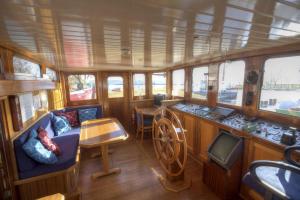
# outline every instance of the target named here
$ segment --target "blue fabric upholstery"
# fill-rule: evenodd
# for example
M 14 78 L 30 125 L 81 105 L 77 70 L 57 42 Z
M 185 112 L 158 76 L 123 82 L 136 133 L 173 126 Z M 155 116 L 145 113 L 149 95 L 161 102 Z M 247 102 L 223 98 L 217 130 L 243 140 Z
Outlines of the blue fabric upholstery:
M 61 155 L 56 158 L 58 158 L 58 162 L 52 165 L 40 164 L 35 166 L 33 169 L 20 172 L 19 173 L 19 177 L 22 179 L 28 178 L 40 175 L 58 171 L 66 169 L 70 167 L 75 164 L 76 160 L 77 151 L 79 140 L 79 135 L 68 135 L 66 136 L 62 136 L 53 138 L 53 141 L 59 145 L 61 149 L 62 154 Z
M 36 161 L 40 163 L 47 164 L 53 164 L 57 162 L 58 160 L 55 154 L 52 152 L 46 149 L 43 145 L 36 137 L 37 137 L 37 133 L 36 130 L 32 130 L 30 136 L 23 146 L 22 147 L 26 154 L 31 158 Z
M 276 189 L 276 190 L 281 192 L 283 194 L 287 194 L 289 197 L 289 199 L 299 199 L 300 184 L 300 174 L 295 173 L 291 173 L 291 170 L 281 169 L 277 167 L 265 166 L 259 166 L 261 167 L 257 167 L 256 172 L 260 180 Z M 259 184 L 252 176 L 250 172 L 249 172 L 243 177 L 243 182 L 251 188 L 263 196 L 265 195 L 266 189 Z M 274 200 L 281 199 L 275 195 L 274 194 L 272 200 Z
M 80 129 L 81 129 L 79 126 L 78 128 L 74 128 L 69 131 L 62 134 L 60 135 L 62 136 L 71 135 L 75 135 L 73 134 L 79 135 L 80 133 Z
M 78 140 L 80 132 L 80 127 L 74 128 L 66 132 L 59 136 L 55 136 L 53 129 L 53 125 L 51 122 L 54 116 L 55 110 L 42 118 L 13 141 L 16 160 L 19 176 L 20 179 L 28 178 L 60 170 L 65 169 L 71 166 L 75 163 L 75 154 L 71 153 L 78 149 Z M 26 154 L 22 147 L 24 143 L 28 140 L 31 130 L 37 130 L 40 126 L 47 130 L 49 137 L 53 137 L 53 141 L 57 143 L 60 147 L 63 152 L 68 152 L 58 157 L 58 162 L 53 165 L 47 165 L 39 163 L 35 161 Z M 96 118 L 102 118 L 102 107 L 98 105 L 92 106 L 86 106 L 66 108 L 58 111 L 70 111 L 85 108 L 97 108 Z M 59 139 L 61 138 L 67 138 L 65 139 Z M 72 158 L 73 159 L 67 159 Z
M 152 126 L 153 118 L 144 118 L 144 126 Z
M 48 114 L 42 118 L 38 121 L 31 127 L 28 129 L 17 138 L 14 141 L 14 148 L 16 160 L 18 168 L 18 171 L 21 172 L 33 169 L 35 167 L 39 164 L 28 156 L 27 155 L 24 151 L 22 147 L 29 137 L 30 134 L 32 130 L 36 130 L 40 127 L 46 127 L 49 123 L 52 116 L 51 114 Z
M 72 129 L 68 121 L 65 117 L 61 116 L 53 116 L 52 122 L 53 128 L 55 132 L 55 135 L 58 136 L 71 130 Z
M 53 111 L 54 114 L 61 111 L 71 111 L 75 110 L 79 111 L 77 110 L 81 109 L 96 108 L 97 112 L 96 110 L 96 118 L 98 119 L 103 117 L 103 113 L 102 108 L 100 105 L 92 105 L 90 106 L 84 106 L 74 107 L 70 107 L 59 110 Z
M 88 120 L 96 119 L 96 117 L 97 109 L 95 108 L 89 108 L 85 109 L 78 109 L 79 120 L 80 122 L 81 123 Z

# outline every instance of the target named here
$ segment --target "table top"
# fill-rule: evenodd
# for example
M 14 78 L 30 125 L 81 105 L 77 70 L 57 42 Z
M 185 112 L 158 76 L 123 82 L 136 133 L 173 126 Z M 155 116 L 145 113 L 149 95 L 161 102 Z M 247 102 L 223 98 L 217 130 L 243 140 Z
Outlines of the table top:
M 80 146 L 83 147 L 90 148 L 100 146 L 102 145 L 115 143 L 123 141 L 127 139 L 128 138 L 128 134 L 127 133 L 119 121 L 115 118 L 101 118 L 103 119 L 90 120 L 83 122 L 81 126 L 80 139 Z
M 39 200 L 64 200 L 65 199 L 64 195 L 63 195 L 59 193 L 55 194 L 48 196 L 37 199 Z
M 156 111 L 160 108 L 158 107 L 145 107 L 143 108 L 138 108 L 143 114 L 144 115 L 154 116 L 155 111 Z

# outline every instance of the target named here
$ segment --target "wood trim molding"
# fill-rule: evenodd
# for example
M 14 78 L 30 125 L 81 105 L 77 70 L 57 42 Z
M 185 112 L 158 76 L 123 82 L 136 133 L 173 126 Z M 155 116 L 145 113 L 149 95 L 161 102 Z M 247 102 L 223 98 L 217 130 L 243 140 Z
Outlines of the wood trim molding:
M 40 90 L 44 90 L 55 89 L 56 86 L 54 82 L 47 80 L 0 80 L 0 96 L 4 96 L 15 95 L 18 93 L 32 92 L 33 91 Z

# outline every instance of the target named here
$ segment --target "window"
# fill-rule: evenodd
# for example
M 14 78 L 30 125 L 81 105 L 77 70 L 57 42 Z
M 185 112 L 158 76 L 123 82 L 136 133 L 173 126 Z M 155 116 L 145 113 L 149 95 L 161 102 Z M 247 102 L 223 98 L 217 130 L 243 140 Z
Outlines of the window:
M 134 92 L 134 96 L 145 96 L 146 92 L 145 79 L 145 74 L 134 74 L 133 76 Z
M 69 75 L 68 78 L 69 95 L 70 101 L 78 101 L 91 100 L 96 99 L 96 86 L 95 75 L 91 74 L 79 74 L 77 75 Z
M 13 59 L 13 63 L 14 73 L 15 77 L 14 78 L 18 80 L 19 79 L 31 80 L 34 79 L 41 78 L 41 70 L 39 65 L 37 64 L 21 58 L 14 56 Z
M 49 68 L 46 68 L 46 78 L 50 80 L 55 81 L 57 80 L 57 76 L 55 71 Z
M 264 71 L 263 83 L 261 91 L 260 102 L 260 109 L 279 113 L 294 116 L 300 117 L 300 67 L 299 63 L 300 59 L 300 56 L 292 56 L 288 57 L 273 58 L 269 59 L 265 62 Z
M 173 96 L 184 97 L 184 85 L 185 77 L 185 73 L 184 69 L 179 69 L 181 70 L 174 70 L 172 74 L 172 94 Z
M 164 72 L 160 73 L 153 73 L 152 76 L 152 94 L 166 94 L 166 73 Z
M 107 81 L 108 83 L 108 98 L 120 98 L 124 96 L 123 89 L 123 78 L 120 76 L 110 76 Z
M 198 67 L 193 69 L 192 74 L 192 98 L 203 99 L 207 99 L 208 85 L 208 67 L 206 66 L 202 66 L 204 67 Z
M 218 98 L 218 102 L 221 103 L 233 105 L 237 106 L 241 106 L 242 104 L 243 90 L 244 80 L 245 66 L 245 62 L 243 61 L 233 61 L 231 62 L 227 62 L 220 64 L 219 69 L 219 77 Z

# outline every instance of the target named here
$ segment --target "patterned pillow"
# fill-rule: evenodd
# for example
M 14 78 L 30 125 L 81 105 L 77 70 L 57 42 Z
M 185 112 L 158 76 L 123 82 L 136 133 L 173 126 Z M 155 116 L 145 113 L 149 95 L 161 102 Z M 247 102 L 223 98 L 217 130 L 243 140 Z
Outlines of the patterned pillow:
M 86 109 L 79 109 L 78 111 L 79 119 L 80 123 L 81 123 L 88 120 L 96 119 L 97 109 L 98 108 L 90 108 Z
M 29 139 L 24 143 L 22 147 L 26 154 L 34 160 L 40 163 L 47 164 L 55 164 L 58 160 L 55 154 L 52 152 L 46 149 L 43 145 L 37 138 L 31 136 L 37 135 L 36 131 L 34 129 L 31 133 Z M 36 133 L 32 133 L 33 131 Z
M 71 130 L 72 129 L 67 119 L 63 116 L 56 116 L 54 115 L 52 119 L 52 122 L 53 126 L 56 136 L 58 136 L 62 134 Z
M 56 143 L 51 140 L 52 139 L 48 137 L 48 133 L 47 132 L 44 128 L 40 127 L 38 130 L 38 137 L 41 142 L 44 146 L 45 148 L 52 152 L 57 156 L 59 156 L 61 153 L 61 151 L 59 147 Z
M 56 113 L 57 116 L 62 116 L 66 117 L 66 118 L 69 122 L 72 127 L 78 126 L 80 125 L 78 119 L 78 115 L 77 110 L 73 110 L 75 111 L 64 111 L 66 112 L 61 111 Z

